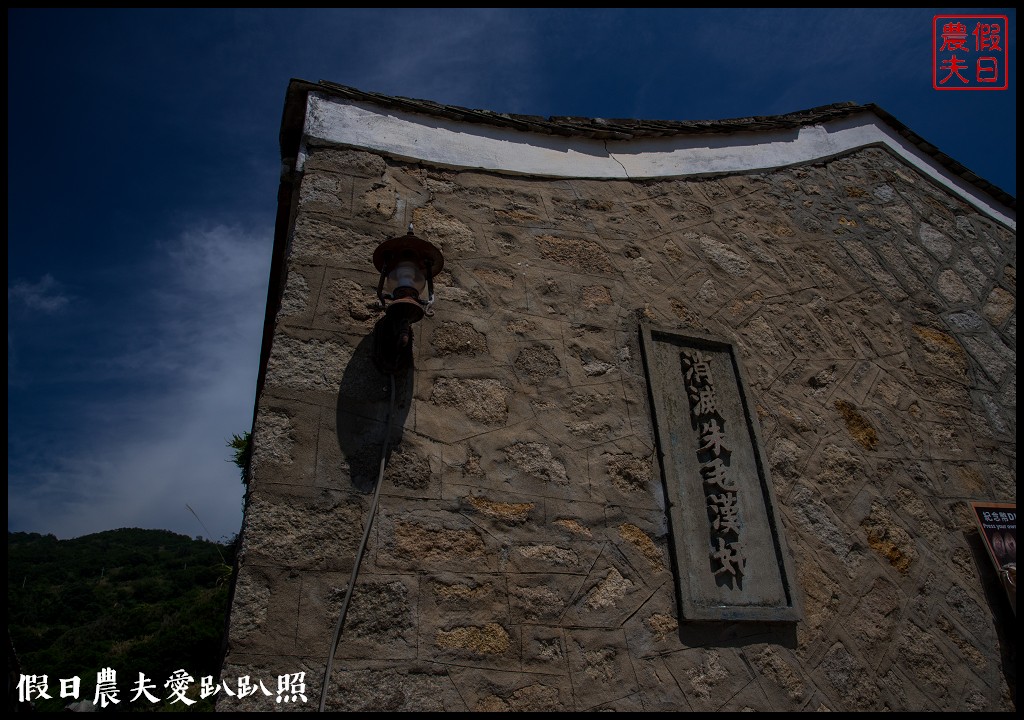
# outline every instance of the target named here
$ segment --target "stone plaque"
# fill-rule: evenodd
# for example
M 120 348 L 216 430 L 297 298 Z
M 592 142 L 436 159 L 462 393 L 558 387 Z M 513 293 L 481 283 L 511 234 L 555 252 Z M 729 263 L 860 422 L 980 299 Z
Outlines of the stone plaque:
M 756 416 L 733 345 L 720 339 L 662 331 L 646 325 L 641 328 L 644 359 L 665 486 L 683 621 L 731 621 L 796 622 L 799 618 L 791 556 L 783 537 Z

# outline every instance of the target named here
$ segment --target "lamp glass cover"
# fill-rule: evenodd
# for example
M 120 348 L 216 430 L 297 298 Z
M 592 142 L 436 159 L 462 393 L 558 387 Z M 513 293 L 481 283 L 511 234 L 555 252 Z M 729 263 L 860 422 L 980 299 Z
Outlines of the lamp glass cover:
M 389 273 L 385 285 L 385 291 L 392 296 L 400 288 L 411 288 L 418 297 L 426 285 L 426 278 L 417 264 L 407 260 L 398 263 Z

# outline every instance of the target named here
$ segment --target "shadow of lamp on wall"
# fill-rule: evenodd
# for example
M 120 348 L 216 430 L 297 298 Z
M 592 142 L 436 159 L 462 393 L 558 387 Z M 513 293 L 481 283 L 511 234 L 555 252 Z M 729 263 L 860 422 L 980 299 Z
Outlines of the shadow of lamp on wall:
M 381 243 L 374 251 L 372 261 L 380 275 L 377 290 L 377 296 L 385 310 L 385 315 L 376 325 L 374 331 L 374 362 L 382 372 L 392 375 L 409 367 L 412 361 L 413 324 L 422 319 L 424 315 L 432 315 L 431 307 L 434 301 L 433 278 L 443 269 L 444 259 L 440 250 L 429 242 L 414 235 L 411 223 L 406 235 L 391 238 Z
M 373 496 L 335 629 L 321 690 L 319 711 L 324 712 L 332 674 L 334 657 L 342 635 L 347 612 L 379 502 L 381 488 L 390 451 L 391 432 L 396 409 L 396 376 L 406 371 L 412 364 L 413 325 L 427 315 L 432 315 L 433 277 L 443 269 L 444 259 L 441 251 L 431 243 L 416 236 L 410 223 L 406 235 L 387 239 L 374 250 L 372 261 L 380 275 L 376 294 L 386 314 L 375 325 L 373 335 L 373 360 L 378 370 L 390 377 L 390 399 L 385 426 L 385 438 L 380 452 L 379 469 L 373 491 Z M 354 378 L 362 372 L 351 374 L 346 370 L 339 393 L 337 428 L 340 446 L 345 451 L 350 429 L 345 421 L 351 419 L 342 409 L 342 399 L 348 385 L 360 385 Z M 347 458 L 353 458 L 354 452 L 344 452 Z M 365 425 L 365 417 L 360 417 L 359 424 Z M 358 473 L 353 466 L 353 482 Z M 411 376 L 406 376 L 406 384 L 411 383 Z M 355 359 L 348 366 L 358 365 Z

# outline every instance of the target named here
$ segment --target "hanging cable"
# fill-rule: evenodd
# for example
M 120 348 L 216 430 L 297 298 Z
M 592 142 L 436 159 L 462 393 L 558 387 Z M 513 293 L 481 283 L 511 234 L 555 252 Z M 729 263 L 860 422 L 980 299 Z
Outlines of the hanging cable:
M 381 453 L 379 471 L 368 516 L 365 525 L 364 533 L 355 560 L 351 575 L 335 629 L 322 686 L 319 707 L 319 712 L 324 712 L 328 685 L 332 672 L 334 656 L 341 636 L 349 604 L 352 595 L 364 552 L 367 544 L 377 507 L 385 470 L 391 435 L 391 426 L 395 408 L 396 386 L 394 374 L 389 374 L 390 380 L 390 400 L 386 426 L 386 433 Z

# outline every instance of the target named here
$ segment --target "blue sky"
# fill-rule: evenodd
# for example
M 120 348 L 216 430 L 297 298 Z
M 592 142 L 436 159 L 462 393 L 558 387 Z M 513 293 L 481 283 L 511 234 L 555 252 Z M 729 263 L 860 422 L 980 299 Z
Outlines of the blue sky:
M 365 90 L 511 113 L 676 120 L 702 120 L 785 113 L 837 102 L 876 103 L 947 154 L 1016 196 L 1016 11 L 1005 9 L 968 11 L 1009 15 L 1010 84 L 1005 92 L 938 92 L 932 89 L 932 17 L 957 10 L 911 9 L 887 10 L 243 10 L 8 10 L 8 469 L 9 529 L 50 533 L 65 538 L 117 527 L 159 528 L 220 539 L 240 528 L 242 488 L 224 442 L 251 426 L 279 172 L 278 133 L 287 81 L 326 79 Z

